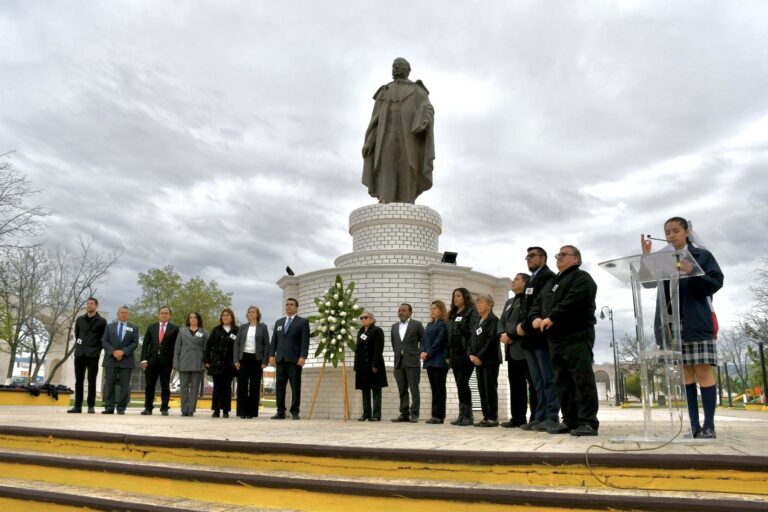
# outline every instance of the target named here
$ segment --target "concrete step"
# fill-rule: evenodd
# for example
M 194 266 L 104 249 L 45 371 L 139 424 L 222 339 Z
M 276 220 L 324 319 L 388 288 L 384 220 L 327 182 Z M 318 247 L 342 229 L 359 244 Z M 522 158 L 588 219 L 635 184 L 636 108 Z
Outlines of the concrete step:
M 246 507 L 261 506 L 263 510 L 347 510 L 351 507 L 379 510 L 422 510 L 427 507 L 436 507 L 442 510 L 501 510 L 513 505 L 526 506 L 525 510 L 741 510 L 766 510 L 768 499 L 761 496 L 736 496 L 731 494 L 706 492 L 694 493 L 563 487 L 552 489 L 536 486 L 474 484 L 470 482 L 355 477 L 284 472 L 278 475 L 256 471 L 232 471 L 217 467 L 197 465 L 191 470 L 188 465 L 150 462 L 120 461 L 106 458 L 47 455 L 31 452 L 0 452 L 0 472 L 29 483 L 23 487 L 52 494 L 65 494 L 62 489 L 75 486 L 74 495 L 89 499 L 53 501 L 110 511 L 115 502 L 187 507 L 196 502 L 206 504 L 206 510 L 222 507 Z M 110 497 L 110 504 L 89 503 L 97 497 Z M 0 496 L 11 497 L 6 489 L 0 488 Z
M 207 512 L 274 512 L 275 509 L 260 508 L 235 505 L 226 505 L 178 497 L 170 497 L 122 491 L 113 488 L 105 493 L 104 489 L 62 484 L 39 480 L 30 480 L 7 478 L 0 478 L 0 503 L 4 511 L 15 511 L 34 512 L 38 510 L 48 512 L 82 512 L 84 508 L 90 510 L 128 511 L 143 512 L 177 512 L 184 511 Z
M 620 457 L 609 454 L 593 456 L 590 470 L 575 454 L 510 454 L 413 450 L 349 449 L 308 445 L 253 443 L 117 435 L 89 432 L 57 432 L 6 428 L 0 435 L 0 469 L 4 475 L 56 485 L 87 487 L 104 494 L 113 490 L 130 493 L 140 488 L 142 493 L 163 498 L 217 503 L 223 506 L 263 506 L 267 509 L 334 510 L 341 502 L 345 507 L 408 510 L 416 504 L 448 510 L 482 509 L 486 511 L 522 505 L 527 510 L 581 509 L 586 510 L 768 510 L 768 492 L 765 488 L 768 466 L 763 457 L 742 457 L 737 460 L 704 456 L 693 460 L 672 455 Z

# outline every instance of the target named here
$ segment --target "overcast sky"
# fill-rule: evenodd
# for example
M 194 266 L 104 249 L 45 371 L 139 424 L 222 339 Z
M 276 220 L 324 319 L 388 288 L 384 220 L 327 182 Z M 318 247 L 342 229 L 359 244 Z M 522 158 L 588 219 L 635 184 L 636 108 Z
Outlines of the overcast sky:
M 361 182 L 361 148 L 376 89 L 391 79 L 391 61 L 399 55 L 410 60 L 413 78 L 424 81 L 435 109 L 436 158 L 433 188 L 416 200 L 441 212 L 444 230 L 440 249 L 459 252 L 459 264 L 506 277 L 524 269 L 525 247 L 541 244 L 553 255 L 564 242 L 577 245 L 599 286 L 597 305 L 614 308 L 617 336 L 633 330 L 631 293 L 596 263 L 639 252 L 639 233 L 662 237 L 666 217 L 687 216 L 715 255 L 727 278 L 714 303 L 725 328 L 749 307 L 751 275 L 768 249 L 768 3 L 762 1 L 486 2 L 341 1 L 235 2 L 49 2 L 4 0 L 0 5 L 0 152 L 15 150 L 12 163 L 41 189 L 35 200 L 55 211 L 45 235 L 50 244 L 70 244 L 79 235 L 94 237 L 102 248 L 123 247 L 126 252 L 99 294 L 107 311 L 138 297 L 137 272 L 171 264 L 186 278 L 199 274 L 233 293 L 238 318 L 250 302 L 261 305 L 269 324 L 280 314 L 281 293 L 276 283 L 288 263 L 298 274 L 331 267 L 336 257 L 352 250 L 347 217 L 352 209 L 374 202 Z M 597 361 L 610 361 L 608 322 L 598 322 Z

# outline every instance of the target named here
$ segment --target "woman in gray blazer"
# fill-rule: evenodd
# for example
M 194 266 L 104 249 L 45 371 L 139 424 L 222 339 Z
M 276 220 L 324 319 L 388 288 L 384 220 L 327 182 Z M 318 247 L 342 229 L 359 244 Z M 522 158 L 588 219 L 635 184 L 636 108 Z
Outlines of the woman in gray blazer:
M 237 416 L 243 419 L 258 417 L 260 401 L 262 373 L 268 362 L 269 333 L 266 324 L 261 322 L 261 313 L 258 307 L 251 305 L 247 311 L 248 323 L 244 323 L 239 329 L 235 343 L 233 357 L 233 363 L 238 372 L 237 377 Z
M 181 328 L 177 338 L 174 351 L 173 368 L 179 371 L 180 379 L 181 408 L 182 416 L 193 416 L 196 409 L 197 395 L 199 391 L 204 371 L 204 348 L 208 334 L 203 327 L 203 321 L 198 312 L 193 312 L 188 315 L 185 327 Z

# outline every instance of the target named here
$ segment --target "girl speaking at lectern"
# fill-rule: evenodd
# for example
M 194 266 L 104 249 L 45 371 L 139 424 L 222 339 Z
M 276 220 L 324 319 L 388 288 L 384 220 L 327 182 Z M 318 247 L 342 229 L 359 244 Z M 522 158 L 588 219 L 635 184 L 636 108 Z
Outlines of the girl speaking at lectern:
M 712 253 L 703 247 L 686 219 L 679 217 L 672 217 L 664 223 L 665 237 L 670 249 L 688 251 L 704 272 L 704 275 L 679 280 L 679 303 L 684 377 L 688 409 L 693 437 L 700 439 L 716 439 L 714 420 L 716 404 L 716 385 L 712 367 L 717 366 L 716 343 L 716 323 L 712 307 L 712 295 L 722 287 L 724 276 Z M 697 382 L 700 388 L 704 413 L 704 423 L 700 424 L 698 407 Z M 642 252 L 648 255 L 651 251 L 651 240 L 641 235 Z M 680 269 L 685 272 L 692 271 L 690 262 L 680 261 Z

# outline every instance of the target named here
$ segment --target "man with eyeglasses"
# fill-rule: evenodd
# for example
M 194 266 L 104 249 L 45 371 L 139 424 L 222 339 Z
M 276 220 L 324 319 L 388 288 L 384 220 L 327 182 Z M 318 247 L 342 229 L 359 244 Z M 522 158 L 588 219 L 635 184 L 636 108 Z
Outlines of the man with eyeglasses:
M 290 411 L 293 420 L 299 420 L 302 370 L 308 355 L 310 330 L 307 320 L 297 315 L 298 307 L 298 301 L 293 298 L 288 298 L 285 303 L 285 312 L 286 316 L 278 320 L 275 324 L 269 350 L 269 364 L 275 367 L 276 376 L 275 381 L 276 404 L 277 412 L 271 419 L 279 420 L 286 419 L 285 399 L 287 383 L 290 383 L 292 394 L 292 401 Z
M 524 290 L 521 305 L 520 317 L 522 321 L 517 326 L 517 333 L 521 338 L 521 344 L 524 349 L 527 365 L 535 389 L 536 401 L 531 397 L 531 417 L 529 422 L 520 426 L 526 430 L 546 431 L 559 424 L 559 417 L 560 405 L 555 380 L 555 376 L 550 359 L 548 341 L 546 335 L 532 326 L 529 316 L 534 303 L 541 292 L 549 286 L 555 275 L 547 266 L 547 253 L 542 247 L 534 246 L 527 249 L 526 261 L 531 277 Z
M 594 436 L 598 434 L 599 423 L 597 418 L 598 406 L 597 388 L 592 368 L 595 318 L 597 285 L 588 273 L 580 269 L 582 261 L 580 250 L 571 245 L 564 245 L 556 256 L 559 273 L 542 292 L 535 302 L 529 315 L 532 327 L 547 335 L 552 363 L 555 373 L 556 385 L 563 414 L 563 422 L 547 430 L 551 434 L 569 433 L 574 436 Z

